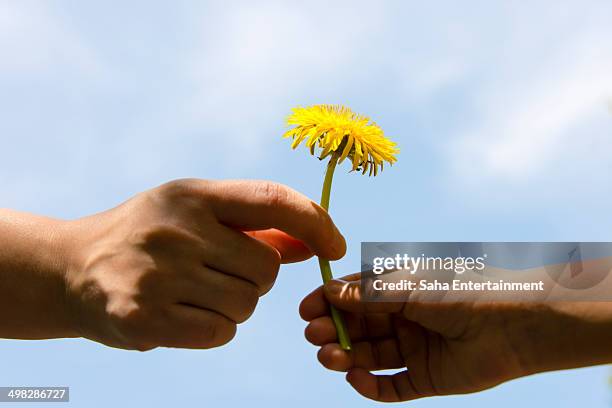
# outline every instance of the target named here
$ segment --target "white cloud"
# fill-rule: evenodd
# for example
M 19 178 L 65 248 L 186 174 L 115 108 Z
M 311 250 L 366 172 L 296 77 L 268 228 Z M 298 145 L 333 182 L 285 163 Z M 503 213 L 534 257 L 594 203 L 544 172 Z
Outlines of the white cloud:
M 449 167 L 437 166 L 440 171 L 446 171 L 453 186 L 460 179 L 497 186 L 545 175 L 576 146 L 569 141 L 579 131 L 582 146 L 598 146 L 598 155 L 581 157 L 582 165 L 595 166 L 611 161 L 605 153 L 610 144 L 592 124 L 601 123 L 612 94 L 612 51 L 608 45 L 611 32 L 605 13 L 576 3 L 572 8 L 527 5 L 511 7 L 485 2 L 472 13 L 462 4 L 420 6 L 381 1 L 375 8 L 370 2 L 213 2 L 176 9 L 176 13 L 166 16 L 163 9 L 152 8 L 146 16 L 128 12 L 110 34 L 104 24 L 77 24 L 101 11 L 103 20 L 115 21 L 111 7 L 92 10 L 86 2 L 70 8 L 54 8 L 44 2 L 0 2 L 0 82 L 22 81 L 0 100 L 17 113 L 0 124 L 1 133 L 22 135 L 14 141 L 15 163 L 28 158 L 27 149 L 43 132 L 49 136 L 45 146 L 63 157 L 61 167 L 39 152 L 32 173 L 45 172 L 51 178 L 73 180 L 93 170 L 83 170 L 91 157 L 114 162 L 108 172 L 121 175 L 126 184 L 190 174 L 196 169 L 204 174 L 220 166 L 219 174 L 245 174 L 267 160 L 267 141 L 278 139 L 284 116 L 292 105 L 319 102 L 369 104 L 399 130 L 413 126 L 400 115 L 421 120 L 414 128 L 424 133 L 394 132 L 407 140 L 449 146 Z M 426 138 L 430 122 L 435 122 L 436 138 Z M 131 18 L 145 22 L 134 29 Z M 30 114 L 39 120 L 27 124 Z M 24 173 L 15 183 L 32 176 Z
M 302 3 L 280 2 L 243 2 L 237 7 L 217 6 L 208 11 L 207 18 L 208 24 L 204 24 L 191 61 L 186 69 L 195 86 L 195 93 L 189 107 L 191 126 L 205 125 L 208 129 L 232 136 L 228 141 L 243 146 L 243 158 L 256 158 L 261 152 L 258 147 L 262 138 L 279 136 L 265 134 L 270 131 L 270 123 L 279 124 L 279 119 L 288 114 L 289 108 L 297 103 L 328 102 L 320 99 L 334 95 L 351 81 L 356 70 L 366 68 L 369 60 L 360 52 L 371 42 L 372 32 L 379 31 L 384 23 L 384 12 L 379 8 L 367 10 L 352 2 L 342 3 L 316 2 Z M 312 95 L 316 95 L 316 101 L 304 100 Z
M 105 68 L 93 50 L 84 43 L 79 35 L 71 30 L 59 15 L 53 13 L 46 2 L 25 1 L 21 2 L 4 1 L 0 3 L 0 72 L 3 80 L 19 78 L 30 81 L 36 77 L 52 75 L 64 75 L 68 72 L 84 76 L 95 76 L 101 74 Z
M 606 114 L 606 100 L 612 92 L 612 52 L 607 46 L 612 30 L 602 30 L 586 26 L 575 28 L 570 41 L 549 44 L 536 42 L 538 52 L 537 59 L 525 60 L 522 56 L 523 52 L 533 47 L 526 41 L 516 39 L 507 50 L 501 64 L 507 63 L 507 68 L 499 70 L 495 76 L 474 89 L 477 106 L 480 110 L 473 126 L 463 130 L 449 149 L 450 159 L 457 176 L 470 179 L 475 184 L 485 181 L 519 183 L 545 175 L 559 157 L 565 157 L 580 144 L 601 143 L 601 131 L 596 131 L 588 126 Z M 612 149 L 612 139 L 608 139 L 604 148 Z M 577 132 L 581 139 L 575 139 Z M 603 160 L 612 161 L 609 156 Z

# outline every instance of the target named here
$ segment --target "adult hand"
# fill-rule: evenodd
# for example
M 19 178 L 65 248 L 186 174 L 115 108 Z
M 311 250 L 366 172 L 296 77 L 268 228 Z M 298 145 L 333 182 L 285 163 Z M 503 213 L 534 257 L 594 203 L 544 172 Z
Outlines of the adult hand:
M 538 372 L 608 363 L 612 362 L 612 305 L 606 302 L 558 303 L 549 304 L 464 302 L 456 303 L 421 301 L 418 296 L 409 297 L 407 302 L 366 302 L 361 299 L 359 273 L 340 280 L 334 280 L 312 292 L 301 303 L 300 314 L 309 323 L 305 331 L 306 339 L 319 347 L 318 360 L 328 369 L 347 372 L 347 381 L 363 396 L 379 401 L 390 402 L 404 401 L 430 396 L 469 393 L 489 388 L 508 380 Z M 353 346 L 352 351 L 346 352 L 339 347 L 335 328 L 329 315 L 328 302 L 343 311 Z M 376 375 L 371 372 L 385 369 L 405 369 L 393 375 Z
M 140 194 L 114 209 L 75 221 L 31 220 L 21 230 L 18 222 L 5 222 L 4 229 L 7 235 L 16 234 L 17 249 L 0 255 L 0 291 L 7 295 L 0 303 L 19 314 L 19 319 L 3 319 L 0 336 L 18 338 L 36 338 L 82 336 L 110 346 L 128 349 L 148 350 L 158 346 L 193 348 L 208 348 L 223 345 L 234 337 L 237 324 L 245 321 L 253 313 L 259 298 L 273 286 L 281 263 L 304 260 L 315 254 L 335 260 L 345 253 L 345 241 L 325 211 L 306 197 L 283 185 L 262 181 L 226 181 L 178 180 Z M 3 260 L 23 270 L 17 277 L 10 274 L 13 269 L 3 268 Z M 48 290 L 38 286 L 44 280 L 58 282 Z M 27 215 L 12 213 L 8 216 L 21 221 Z M 49 315 L 45 322 L 38 322 L 36 315 Z M 33 258 L 37 267 L 19 267 L 32 264 Z M 24 229 L 31 232 L 18 235 Z

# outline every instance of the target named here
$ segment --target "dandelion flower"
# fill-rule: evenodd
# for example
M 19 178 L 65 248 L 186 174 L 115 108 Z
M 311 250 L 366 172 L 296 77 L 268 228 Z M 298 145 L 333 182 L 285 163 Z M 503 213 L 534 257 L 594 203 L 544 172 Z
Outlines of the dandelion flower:
M 347 107 L 339 105 L 315 105 L 307 108 L 300 107 L 294 108 L 292 113 L 287 119 L 287 124 L 294 127 L 284 134 L 285 138 L 293 137 L 292 148 L 296 149 L 303 141 L 313 155 L 320 149 L 320 159 L 331 156 L 327 166 L 321 197 L 321 206 L 328 211 L 333 176 L 336 165 L 349 158 L 352 164 L 352 170 L 375 176 L 382 170 L 385 162 L 393 164 L 399 151 L 395 143 L 386 138 L 381 128 L 365 116 L 355 113 Z M 343 349 L 350 350 L 351 344 L 342 315 L 337 309 L 331 306 L 331 315 L 337 330 L 339 342 Z M 318 258 L 323 282 L 327 282 L 333 278 L 329 260 Z
M 377 175 L 379 171 L 383 169 L 384 162 L 391 164 L 395 163 L 398 151 L 396 144 L 385 137 L 383 130 L 366 116 L 355 113 L 347 107 L 336 105 L 316 105 L 306 108 L 299 107 L 293 109 L 293 113 L 287 118 L 287 124 L 296 126 L 287 131 L 283 137 L 293 137 L 292 149 L 304 142 L 314 156 L 317 147 L 322 149 L 320 156 L 321 160 L 332 154 L 336 155 L 340 164 L 348 157 L 352 163 L 352 171 L 361 170 L 363 175 L 369 171 L 369 175 Z

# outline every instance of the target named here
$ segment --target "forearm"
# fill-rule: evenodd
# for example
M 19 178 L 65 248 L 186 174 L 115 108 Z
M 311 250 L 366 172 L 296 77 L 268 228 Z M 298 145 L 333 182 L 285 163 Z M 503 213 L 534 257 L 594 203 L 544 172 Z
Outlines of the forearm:
M 33 215 L 0 209 L 0 337 L 7 338 L 34 339 L 66 337 L 75 337 L 65 303 L 65 287 L 64 276 L 68 262 L 68 250 L 65 230 L 67 223 Z

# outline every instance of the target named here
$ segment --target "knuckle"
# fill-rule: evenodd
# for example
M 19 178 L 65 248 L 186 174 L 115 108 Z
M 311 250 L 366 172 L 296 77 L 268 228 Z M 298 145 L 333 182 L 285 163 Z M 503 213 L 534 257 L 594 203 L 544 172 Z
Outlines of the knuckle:
M 149 310 L 141 304 L 133 301 L 113 302 L 107 308 L 107 314 L 116 332 L 125 348 L 142 351 L 148 351 L 158 346 L 147 335 L 148 331 L 148 323 L 151 319 L 151 314 Z
M 143 307 L 137 304 L 132 305 L 118 309 L 110 310 L 111 317 L 116 321 L 121 330 L 129 333 L 138 332 L 145 324 L 148 317 Z
M 168 281 L 176 276 L 176 274 L 166 270 L 161 269 L 154 265 L 149 266 L 144 266 L 132 279 L 130 283 L 130 288 L 133 293 L 133 300 L 142 304 L 151 303 L 155 301 L 155 297 L 163 294 Z
M 157 222 L 163 224 L 172 224 L 184 226 L 187 230 L 193 230 L 194 223 L 192 219 L 209 215 L 210 210 L 209 202 L 212 192 L 212 181 L 199 179 L 179 179 L 168 182 L 144 193 L 144 198 L 141 202 L 146 202 L 144 208 L 150 210 L 147 214 L 150 222 Z
M 281 184 L 273 182 L 266 181 L 258 185 L 255 192 L 256 196 L 267 206 L 274 207 L 280 206 L 289 201 L 290 192 L 289 188 Z
M 131 241 L 135 244 L 141 246 L 146 247 L 157 242 L 160 238 L 164 236 L 171 227 L 167 225 L 163 224 L 159 224 L 151 224 L 141 228 L 139 228 L 132 232 Z
M 157 222 L 137 229 L 132 233 L 131 242 L 144 249 L 163 249 L 168 248 L 173 244 L 191 239 L 191 234 L 181 227 L 171 223 Z
M 160 207 L 172 212 L 176 212 L 176 207 L 178 203 L 183 210 L 198 210 L 206 206 L 207 198 L 209 197 L 211 181 L 191 178 L 179 179 L 168 182 L 158 187 L 152 191 L 152 197 L 154 202 Z
M 178 179 L 167 182 L 158 187 L 158 191 L 163 195 L 171 197 L 180 197 L 189 196 L 194 193 L 199 185 L 198 179 L 188 178 Z

